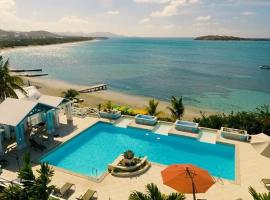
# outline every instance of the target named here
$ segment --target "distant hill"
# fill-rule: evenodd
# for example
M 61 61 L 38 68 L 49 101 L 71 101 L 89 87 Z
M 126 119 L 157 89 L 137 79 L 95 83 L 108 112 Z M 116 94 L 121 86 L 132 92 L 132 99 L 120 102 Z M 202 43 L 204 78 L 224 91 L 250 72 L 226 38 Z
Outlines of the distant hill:
M 89 37 L 104 37 L 109 38 L 124 37 L 124 36 L 108 32 L 95 32 L 91 33 L 75 32 L 63 32 L 59 33 L 55 33 L 63 36 L 74 36 Z
M 54 38 L 61 38 L 64 37 L 50 32 L 44 31 L 35 31 L 25 32 L 13 31 L 9 31 L 1 30 L 0 28 L 0 39 L 33 39 L 37 39 Z
M 214 40 L 231 41 L 270 41 L 270 38 L 245 38 L 230 36 L 213 35 L 208 35 L 206 36 L 201 36 L 194 39 L 197 40 Z
M 45 31 L 34 31 L 26 32 L 10 31 L 0 30 L 0 49 L 9 48 L 13 48 L 21 46 L 38 46 L 43 45 L 58 44 L 74 42 L 90 41 L 96 39 L 107 39 L 107 37 L 103 37 L 83 36 L 65 36 Z

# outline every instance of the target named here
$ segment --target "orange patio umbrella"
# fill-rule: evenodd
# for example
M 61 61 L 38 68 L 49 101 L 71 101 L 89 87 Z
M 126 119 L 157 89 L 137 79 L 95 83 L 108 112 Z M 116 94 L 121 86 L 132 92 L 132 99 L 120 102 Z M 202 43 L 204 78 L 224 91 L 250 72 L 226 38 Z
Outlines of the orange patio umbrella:
M 193 195 L 193 199 L 196 200 L 196 193 L 204 193 L 215 183 L 211 175 L 205 170 L 193 165 L 189 164 L 176 164 L 168 167 L 161 172 L 164 184 L 182 193 L 192 193 Z

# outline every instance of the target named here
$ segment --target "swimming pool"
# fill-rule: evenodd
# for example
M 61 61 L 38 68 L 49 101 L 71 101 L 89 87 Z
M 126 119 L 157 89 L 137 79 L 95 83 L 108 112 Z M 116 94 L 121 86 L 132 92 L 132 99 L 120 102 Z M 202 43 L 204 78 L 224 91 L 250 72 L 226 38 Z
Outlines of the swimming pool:
M 70 140 L 41 158 L 41 161 L 47 161 L 51 165 L 84 175 L 93 177 L 102 175 L 107 169 L 107 165 L 115 160 L 120 154 L 129 149 L 134 151 L 137 156 L 148 156 L 148 159 L 153 162 L 168 165 L 178 163 L 191 163 L 207 170 L 213 175 L 219 177 L 231 180 L 235 180 L 235 147 L 232 145 L 223 144 L 219 143 L 215 144 L 211 144 L 200 142 L 196 139 L 187 137 L 170 135 L 168 136 L 156 134 L 146 130 L 131 128 L 120 128 L 108 123 L 98 122 Z

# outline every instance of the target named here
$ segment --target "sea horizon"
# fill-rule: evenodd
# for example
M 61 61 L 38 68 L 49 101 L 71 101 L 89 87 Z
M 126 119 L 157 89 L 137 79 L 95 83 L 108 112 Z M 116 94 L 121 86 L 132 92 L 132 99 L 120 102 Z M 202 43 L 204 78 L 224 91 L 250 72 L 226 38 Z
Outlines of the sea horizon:
M 171 96 L 183 96 L 185 104 L 194 107 L 225 112 L 245 110 L 254 110 L 256 107 L 270 102 L 270 88 L 267 84 L 270 79 L 270 70 L 260 70 L 259 66 L 270 62 L 268 56 L 270 52 L 270 42 L 242 41 L 196 41 L 191 38 L 174 38 L 124 37 L 95 42 L 82 42 L 74 44 L 56 45 L 16 49 L 4 52 L 4 57 L 9 58 L 12 67 L 29 69 L 42 68 L 44 73 L 50 73 L 48 78 L 81 85 L 91 85 L 99 83 L 106 83 L 114 91 L 168 101 Z

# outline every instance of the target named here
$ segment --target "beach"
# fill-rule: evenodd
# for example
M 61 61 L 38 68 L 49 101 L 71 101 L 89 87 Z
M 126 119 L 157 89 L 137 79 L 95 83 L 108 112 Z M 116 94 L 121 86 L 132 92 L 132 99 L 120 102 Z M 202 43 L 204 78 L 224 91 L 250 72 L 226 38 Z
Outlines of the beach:
M 79 97 L 85 101 L 80 106 L 97 107 L 98 104 L 102 104 L 110 100 L 114 104 L 124 106 L 128 106 L 135 109 L 143 109 L 148 103 L 150 97 L 147 97 L 127 94 L 110 90 L 110 88 L 105 91 L 101 91 L 85 94 L 80 94 Z M 62 92 L 70 88 L 78 90 L 85 89 L 90 86 L 71 84 L 66 82 L 44 78 L 24 78 L 25 82 L 30 81 L 30 84 L 36 86 L 42 94 L 57 96 L 62 96 Z M 207 115 L 211 114 L 216 112 L 212 110 L 207 110 L 189 106 L 185 106 L 185 111 L 183 119 L 188 120 L 192 120 L 196 117 L 201 116 L 200 111 L 204 112 Z M 164 112 L 160 115 L 163 117 L 169 117 L 167 107 L 170 106 L 170 103 L 165 101 L 159 101 L 159 105 L 158 110 Z

